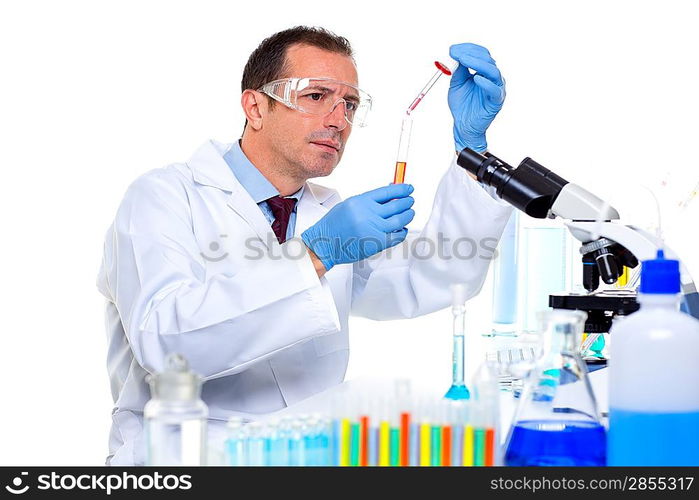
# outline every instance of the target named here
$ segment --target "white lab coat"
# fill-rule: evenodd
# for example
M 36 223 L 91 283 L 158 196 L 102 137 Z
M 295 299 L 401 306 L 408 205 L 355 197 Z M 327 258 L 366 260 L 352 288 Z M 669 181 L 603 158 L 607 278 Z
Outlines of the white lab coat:
M 161 370 L 166 353 L 179 352 L 187 358 L 193 370 L 205 377 L 202 395 L 210 410 L 210 423 L 220 427 L 231 414 L 259 414 L 278 410 L 343 381 L 348 361 L 348 317 L 351 313 L 374 319 L 412 318 L 450 305 L 449 282 L 465 282 L 470 296 L 477 294 L 483 284 L 492 252 L 510 215 L 511 207 L 489 194 L 453 162 L 440 183 L 429 220 L 419 236 L 436 239 L 439 232 L 453 241 L 465 237 L 482 244 L 472 259 L 425 257 L 429 243 L 414 255 L 402 251 L 419 235 L 411 233 L 401 245 L 358 263 L 336 266 L 319 279 L 298 235 L 321 218 L 340 200 L 337 191 L 308 182 L 298 203 L 294 238 L 279 246 L 269 223 L 222 158 L 229 146 L 211 141 L 200 147 L 189 161 L 153 170 L 138 178 L 128 189 L 106 237 L 97 287 L 107 300 L 108 369 L 115 403 L 108 464 L 143 464 L 145 451 L 141 412 L 150 395 L 145 379 L 147 373 Z M 460 250 L 462 256 L 470 252 L 468 242 Z

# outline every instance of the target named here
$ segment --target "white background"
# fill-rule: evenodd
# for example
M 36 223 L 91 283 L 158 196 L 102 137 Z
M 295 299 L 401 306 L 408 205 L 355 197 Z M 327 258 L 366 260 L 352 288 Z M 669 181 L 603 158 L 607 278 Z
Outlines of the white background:
M 187 158 L 208 137 L 228 142 L 240 137 L 243 121 L 239 105 L 241 72 L 249 54 L 265 36 L 296 24 L 321 25 L 349 38 L 355 48 L 362 86 L 376 100 L 369 128 L 355 130 L 342 163 L 325 182 L 347 196 L 391 182 L 401 113 L 433 72 L 432 60 L 446 58 L 451 43 L 469 41 L 487 46 L 507 79 L 507 99 L 488 136 L 491 151 L 513 164 L 530 155 L 559 174 L 612 201 L 629 220 L 654 225 L 653 199 L 639 185 L 655 188 L 663 202 L 667 237 L 688 261 L 696 258 L 696 202 L 678 219 L 670 209 L 699 181 L 696 146 L 699 76 L 696 53 L 699 37 L 691 2 L 523 2 L 485 1 L 375 2 L 89 1 L 37 2 L 3 2 L 0 8 L 0 163 L 2 170 L 0 272 L 2 302 L 0 318 L 0 464 L 102 464 L 106 456 L 111 404 L 107 375 L 103 304 L 94 284 L 101 257 L 102 239 L 128 184 L 145 171 Z M 348 377 L 400 374 L 448 388 L 450 373 L 451 314 L 446 310 L 422 318 L 382 323 L 352 318 L 352 353 Z M 427 218 L 436 186 L 453 152 L 445 81 L 440 81 L 416 112 L 407 181 L 415 186 L 416 229 Z M 489 322 L 489 285 L 469 306 L 471 331 Z M 483 354 L 475 347 L 469 357 L 478 359 Z

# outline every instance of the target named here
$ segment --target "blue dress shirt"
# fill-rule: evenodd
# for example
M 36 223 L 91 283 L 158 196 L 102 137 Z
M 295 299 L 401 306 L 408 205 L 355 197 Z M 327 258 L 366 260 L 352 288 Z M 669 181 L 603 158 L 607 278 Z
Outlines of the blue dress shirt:
M 223 157 L 237 179 L 243 187 L 250 195 L 266 217 L 271 226 L 275 218 L 271 209 L 266 201 L 268 198 L 279 195 L 278 191 L 250 161 L 245 155 L 242 150 L 239 141 L 235 141 Z M 295 206 L 293 211 L 290 216 L 287 228 L 286 239 L 292 238 L 294 234 L 297 207 Z M 294 198 L 298 201 L 301 197 L 304 190 L 304 185 L 299 190 L 286 198 Z

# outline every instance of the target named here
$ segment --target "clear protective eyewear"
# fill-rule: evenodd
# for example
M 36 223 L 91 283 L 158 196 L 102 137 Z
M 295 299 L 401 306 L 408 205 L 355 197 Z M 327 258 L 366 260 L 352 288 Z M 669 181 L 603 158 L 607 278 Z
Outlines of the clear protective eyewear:
M 346 83 L 326 78 L 286 78 L 270 82 L 262 86 L 258 91 L 262 92 L 290 108 L 309 114 L 324 116 L 332 112 L 339 103 L 343 103 L 345 110 L 345 118 L 350 124 L 361 127 L 366 126 L 366 116 L 372 105 L 371 96 L 357 87 Z

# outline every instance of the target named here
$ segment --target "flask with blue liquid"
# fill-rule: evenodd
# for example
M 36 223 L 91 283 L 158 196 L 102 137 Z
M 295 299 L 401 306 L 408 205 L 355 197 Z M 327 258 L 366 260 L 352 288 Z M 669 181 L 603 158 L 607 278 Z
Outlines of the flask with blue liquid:
M 637 298 L 641 309 L 614 325 L 611 330 L 611 354 L 609 364 L 609 395 L 610 417 L 609 442 L 609 464 L 625 466 L 699 466 L 699 362 L 699 321 L 680 311 L 681 286 L 679 261 L 665 258 L 663 250 L 658 250 L 656 259 L 642 262 L 640 289 Z
M 543 333 L 543 353 L 527 378 L 507 441 L 505 460 L 506 466 L 604 466 L 606 462 L 606 432 L 600 421 L 596 403 L 587 374 L 587 368 L 577 352 L 587 316 L 585 312 L 554 309 L 538 313 Z

